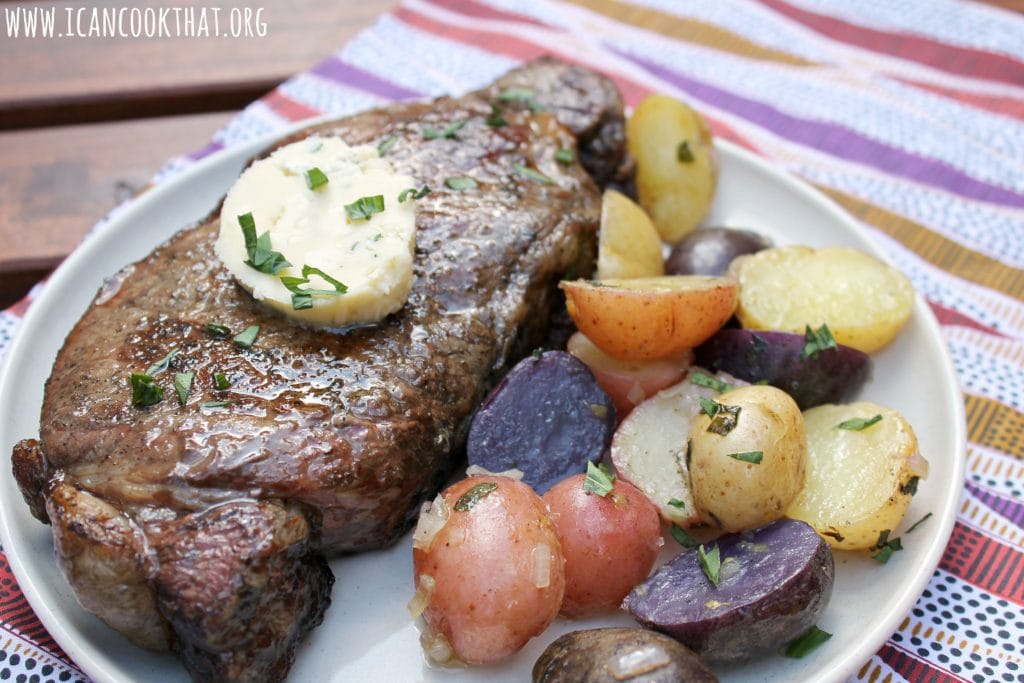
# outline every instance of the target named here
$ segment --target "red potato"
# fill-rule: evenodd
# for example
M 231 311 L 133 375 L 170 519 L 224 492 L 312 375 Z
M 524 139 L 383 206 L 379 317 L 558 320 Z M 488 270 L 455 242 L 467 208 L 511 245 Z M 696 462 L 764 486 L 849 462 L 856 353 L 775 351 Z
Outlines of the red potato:
M 684 351 L 700 344 L 712 336 L 732 315 L 737 303 L 738 283 L 734 278 L 691 275 L 670 276 L 590 281 L 582 280 L 562 281 L 559 286 L 565 293 L 567 310 L 580 331 L 607 354 L 625 360 L 648 360 L 677 357 Z
M 680 381 L 691 363 L 692 353 L 687 350 L 677 358 L 647 361 L 625 361 L 617 359 L 603 352 L 581 332 L 576 332 L 568 341 L 566 348 L 568 352 L 582 361 L 589 367 L 598 383 L 613 401 L 618 419 L 622 420 L 638 405 L 647 398 Z
M 614 481 L 611 491 L 604 496 L 583 490 L 586 475 L 577 475 L 561 481 L 544 495 L 560 540 L 565 561 L 565 591 L 561 611 L 565 615 L 578 618 L 616 609 L 630 590 L 648 576 L 657 558 L 662 541 L 658 509 L 634 486 L 621 480 Z
M 521 649 L 530 639 L 543 631 L 558 614 L 565 588 L 564 562 L 561 546 L 544 502 L 528 485 L 507 477 L 491 475 L 470 477 L 452 485 L 436 501 L 423 509 L 414 539 L 413 561 L 416 592 L 409 606 L 414 616 L 421 612 L 427 627 L 421 639 L 428 658 L 439 664 L 457 663 L 484 664 L 501 661 Z

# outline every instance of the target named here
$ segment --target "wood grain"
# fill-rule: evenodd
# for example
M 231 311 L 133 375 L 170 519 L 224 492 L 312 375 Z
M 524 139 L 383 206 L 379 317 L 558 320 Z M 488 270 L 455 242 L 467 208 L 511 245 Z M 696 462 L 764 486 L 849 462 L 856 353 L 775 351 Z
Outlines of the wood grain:
M 33 282 L 58 264 L 78 243 L 93 224 L 120 201 L 143 189 L 160 166 L 173 156 L 203 147 L 217 130 L 230 120 L 232 112 L 5 132 L 0 133 L 0 206 L 0 308 L 4 308 L 23 294 Z
M 147 4 L 155 7 L 210 8 L 219 5 L 219 30 L 230 34 L 232 11 L 254 13 L 250 26 L 266 25 L 265 36 L 121 38 L 117 37 L 9 38 L 0 41 L 0 129 L 5 129 L 241 108 L 296 72 L 304 71 L 345 44 L 352 36 L 393 5 L 392 0 L 296 0 L 267 4 L 258 1 L 213 3 L 197 0 L 163 0 Z M 65 7 L 77 8 L 74 3 L 37 2 L 4 5 L 4 9 L 56 11 L 54 33 L 68 30 Z M 84 3 L 84 9 L 129 5 L 121 2 L 99 3 Z M 169 30 L 176 31 L 174 19 L 168 19 Z M 81 28 L 87 32 L 89 13 Z M 264 10 L 256 21 L 260 4 Z M 213 21 L 206 22 L 212 33 Z

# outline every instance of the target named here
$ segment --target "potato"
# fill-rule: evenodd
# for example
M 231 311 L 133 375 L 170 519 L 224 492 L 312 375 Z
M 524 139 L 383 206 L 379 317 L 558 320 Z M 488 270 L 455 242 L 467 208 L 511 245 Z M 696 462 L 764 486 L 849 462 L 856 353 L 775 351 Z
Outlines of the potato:
M 567 308 L 579 330 L 603 351 L 614 357 L 626 360 L 651 360 L 676 356 L 708 339 L 731 317 L 736 305 L 737 285 L 733 279 L 701 276 L 665 276 L 654 278 L 618 279 L 601 281 L 563 281 L 559 286 L 565 291 Z
M 626 196 L 614 190 L 607 190 L 603 193 L 596 278 L 601 279 L 661 276 L 664 272 L 661 237 L 643 209 Z
M 458 662 L 482 664 L 500 661 L 522 648 L 530 638 L 542 632 L 558 614 L 565 585 L 561 547 L 543 501 L 525 484 L 505 476 L 473 476 L 452 485 L 422 512 L 414 537 L 413 561 L 416 592 L 410 604 L 410 613 L 423 615 L 427 627 L 421 639 L 428 658 L 439 664 Z
M 672 636 L 710 662 L 726 663 L 748 661 L 777 650 L 804 633 L 815 623 L 830 599 L 834 581 L 834 560 L 829 546 L 804 522 L 782 519 L 748 534 L 721 536 L 715 546 L 707 545 L 703 550 L 713 556 L 716 546 L 719 556 L 718 586 L 714 585 L 700 565 L 696 549 L 681 553 L 628 595 L 623 606 L 642 624 Z
M 908 278 L 897 270 L 877 259 L 855 249 L 836 247 L 814 250 L 808 247 L 796 246 L 770 249 L 736 259 L 731 270 L 740 281 L 740 297 L 736 314 L 745 328 L 803 333 L 808 325 L 815 329 L 826 323 L 837 342 L 870 353 L 882 348 L 896 336 L 911 314 L 915 299 L 914 290 Z
M 871 358 L 864 352 L 842 345 L 815 351 L 809 355 L 805 353 L 808 341 L 804 335 L 782 332 L 723 329 L 695 350 L 697 363 L 713 371 L 724 371 L 750 382 L 766 382 L 787 392 L 803 410 L 825 403 L 833 403 L 848 400 L 854 396 L 871 376 L 872 367 Z
M 713 399 L 720 393 L 712 388 L 695 384 L 688 379 L 658 393 L 638 406 L 619 426 L 612 440 L 611 457 L 619 476 L 635 485 L 659 508 L 662 519 L 686 528 L 702 521 L 693 502 L 690 478 L 685 457 L 687 441 L 691 424 L 701 410 L 700 399 Z M 735 378 L 719 375 L 716 379 L 732 384 Z M 701 370 L 695 367 L 688 377 Z
M 754 253 L 772 246 L 771 242 L 765 237 L 753 231 L 720 227 L 710 227 L 696 230 L 687 235 L 673 247 L 664 265 L 666 274 L 677 274 L 723 275 L 727 273 L 731 262 L 738 256 Z
M 614 405 L 585 364 L 565 351 L 549 351 L 523 359 L 501 381 L 478 409 L 472 420 L 466 446 L 468 462 L 492 472 L 499 472 L 516 469 L 523 473 L 523 480 L 540 494 L 567 476 L 586 471 L 588 462 L 598 462 L 608 449 L 617 422 Z
M 563 635 L 548 646 L 534 665 L 532 675 L 533 683 L 662 683 L 712 683 L 718 680 L 696 654 L 669 636 L 639 628 L 600 628 L 573 632 Z
M 717 185 L 717 166 L 710 130 L 701 115 L 682 102 L 664 95 L 652 95 L 643 100 L 635 109 L 626 126 L 628 150 L 636 161 L 636 185 L 640 203 L 650 216 L 664 240 L 674 243 L 698 226 L 708 212 Z
M 658 510 L 635 486 L 621 480 L 615 480 L 610 491 L 604 496 L 583 489 L 587 476 L 581 474 L 569 478 L 554 486 L 543 496 L 560 541 L 565 562 L 565 592 L 560 612 L 575 619 L 617 609 L 625 596 L 635 585 L 645 579 L 653 567 L 663 543 Z
M 735 532 L 757 527 L 781 517 L 804 485 L 807 440 L 803 417 L 796 403 L 784 392 L 771 386 L 748 386 L 723 393 L 718 397 L 714 418 L 703 410 L 690 425 L 688 461 L 694 503 L 702 519 L 724 531 Z
M 568 340 L 566 350 L 586 364 L 593 373 L 596 380 L 614 402 L 617 418 L 621 421 L 634 407 L 659 391 L 679 382 L 685 374 L 692 355 L 688 350 L 676 358 L 647 361 L 625 361 L 614 358 L 603 352 L 580 332 L 576 332 Z
M 907 420 L 897 411 L 869 402 L 858 402 L 846 405 L 823 405 L 804 412 L 808 444 L 807 474 L 804 488 L 787 509 L 787 516 L 807 521 L 836 549 L 867 549 L 875 545 L 883 531 L 894 531 L 906 512 L 919 481 L 927 476 L 927 461 L 919 454 L 916 436 Z M 860 429 L 838 427 L 844 423 L 849 427 L 864 427 Z M 877 422 L 865 425 L 879 415 Z

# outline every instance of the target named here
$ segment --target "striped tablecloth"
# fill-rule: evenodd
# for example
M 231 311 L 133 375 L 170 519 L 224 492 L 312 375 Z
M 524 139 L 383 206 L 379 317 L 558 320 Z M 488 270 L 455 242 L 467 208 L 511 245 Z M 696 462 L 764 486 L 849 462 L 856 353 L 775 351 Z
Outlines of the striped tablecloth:
M 738 143 L 821 189 L 865 226 L 889 257 L 909 276 L 939 319 L 963 389 L 968 423 L 966 487 L 951 542 L 924 595 L 889 640 L 855 675 L 857 681 L 1024 681 L 1024 220 L 1024 17 L 989 5 L 951 0 L 632 0 L 535 0 L 406 0 L 336 53 L 246 108 L 202 150 L 170 161 L 156 176 L 155 183 L 185 170 L 202 157 L 322 113 L 344 114 L 392 100 L 458 92 L 477 86 L 527 59 L 547 52 L 594 67 L 614 78 L 631 106 L 653 90 L 684 98 L 706 114 L 716 135 Z M 0 680 L 64 681 L 84 678 L 34 617 L 0 553 Z M 0 352 L 4 353 L 32 296 L 0 315 Z

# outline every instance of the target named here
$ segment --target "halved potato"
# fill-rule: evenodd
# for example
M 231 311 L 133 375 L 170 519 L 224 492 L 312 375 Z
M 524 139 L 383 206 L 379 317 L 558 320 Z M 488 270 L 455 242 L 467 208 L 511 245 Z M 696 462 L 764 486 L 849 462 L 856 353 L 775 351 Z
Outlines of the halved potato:
M 873 257 L 853 248 L 833 247 L 815 250 L 805 246 L 790 246 L 770 249 L 736 259 L 731 270 L 740 282 L 740 296 L 736 314 L 745 328 L 803 333 L 808 325 L 815 329 L 826 323 L 837 342 L 870 353 L 887 345 L 907 322 L 914 305 L 914 289 L 908 278 L 896 269 Z
M 614 190 L 607 190 L 603 193 L 597 269 L 596 275 L 597 279 L 647 277 L 664 275 L 664 268 L 661 238 L 651 220 L 641 207 L 624 195 Z
M 596 345 L 611 356 L 626 360 L 647 360 L 672 357 L 703 342 L 711 336 L 731 317 L 736 305 L 738 286 L 733 278 L 688 275 L 594 281 L 564 281 L 559 285 L 565 292 L 568 311 L 579 329 Z
M 647 211 L 665 242 L 676 242 L 699 225 L 709 209 L 717 185 L 717 167 L 710 130 L 701 115 L 683 102 L 664 95 L 652 95 L 642 101 L 627 122 L 627 140 L 629 152 L 636 159 L 636 184 L 641 206 Z
M 822 405 L 804 412 L 808 443 L 808 455 L 804 488 L 786 511 L 789 517 L 807 522 L 836 549 L 867 549 L 875 545 L 883 531 L 894 531 L 905 513 L 920 479 L 927 477 L 927 461 L 919 454 L 916 436 L 907 420 L 896 411 L 867 401 L 843 405 Z

